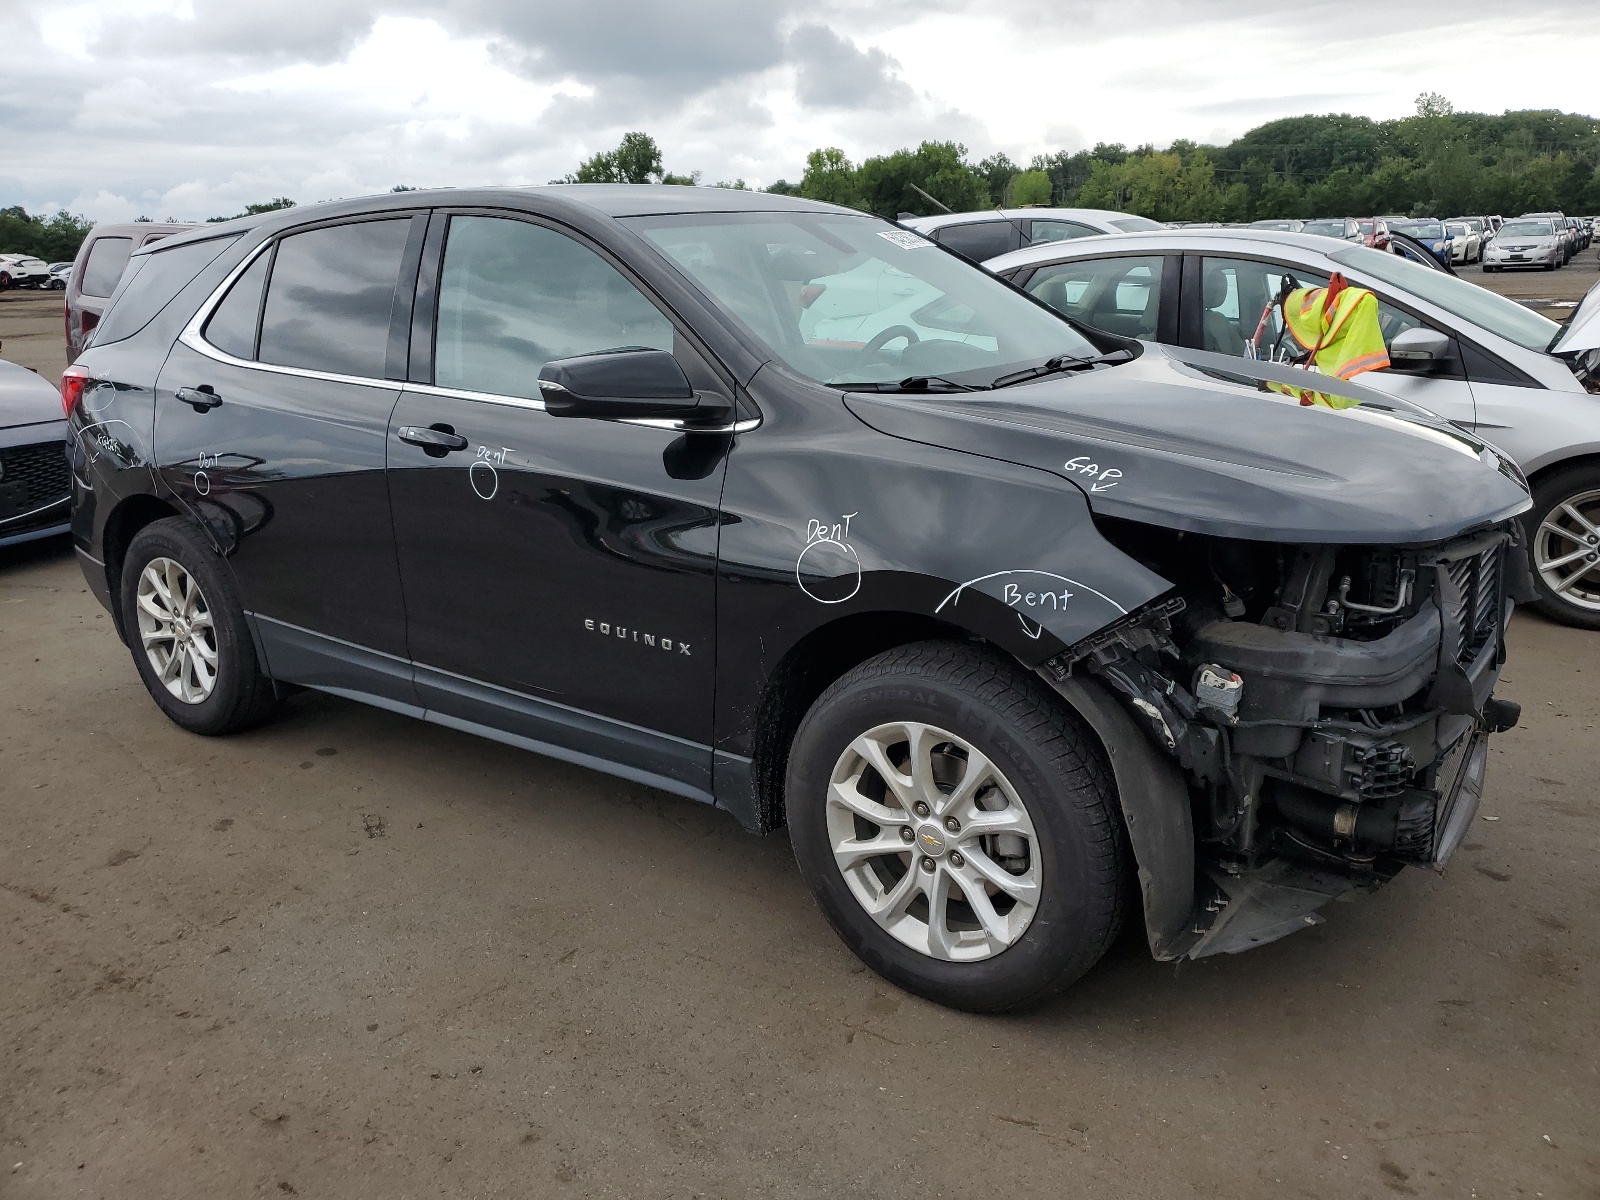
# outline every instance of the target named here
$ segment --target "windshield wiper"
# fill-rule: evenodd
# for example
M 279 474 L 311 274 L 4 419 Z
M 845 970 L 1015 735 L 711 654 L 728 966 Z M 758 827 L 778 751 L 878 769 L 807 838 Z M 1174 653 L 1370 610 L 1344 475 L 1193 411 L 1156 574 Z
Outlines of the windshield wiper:
M 997 389 L 1049 375 L 1105 363 L 1119 363 L 1131 360 L 1134 356 L 1130 350 L 1121 349 L 1099 356 L 1081 358 L 1064 355 L 1053 357 L 1038 366 L 1003 375 L 996 379 L 990 387 Z
M 984 390 L 977 386 L 965 384 L 942 376 L 913 376 L 897 381 L 889 381 L 846 383 L 832 383 L 833 387 L 856 391 L 891 392 L 926 392 L 940 390 L 964 392 Z

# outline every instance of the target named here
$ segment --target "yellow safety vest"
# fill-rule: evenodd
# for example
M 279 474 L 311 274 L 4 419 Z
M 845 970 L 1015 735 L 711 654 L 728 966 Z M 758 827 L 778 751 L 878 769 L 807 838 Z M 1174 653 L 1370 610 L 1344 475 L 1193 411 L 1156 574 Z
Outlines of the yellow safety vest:
M 1338 276 L 1328 288 L 1303 288 L 1292 291 L 1282 304 L 1286 327 L 1320 373 L 1347 380 L 1366 371 L 1387 368 L 1390 363 L 1379 320 L 1378 301 L 1368 289 L 1344 285 Z M 1302 404 L 1319 404 L 1333 408 L 1348 408 L 1359 404 L 1357 400 L 1304 391 L 1300 396 Z M 1327 304 L 1331 292 L 1333 305 Z

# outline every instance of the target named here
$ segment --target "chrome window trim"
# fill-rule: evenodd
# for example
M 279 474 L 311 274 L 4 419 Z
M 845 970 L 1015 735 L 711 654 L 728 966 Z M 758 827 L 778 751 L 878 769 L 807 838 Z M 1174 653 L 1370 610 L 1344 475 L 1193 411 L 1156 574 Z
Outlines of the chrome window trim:
M 239 359 L 217 348 L 205 339 L 202 331 L 213 312 L 234 284 L 262 254 L 268 252 L 277 238 L 267 240 L 237 264 L 201 305 L 179 336 L 179 342 L 203 356 L 230 366 L 296 377 L 488 403 L 543 412 L 548 410 L 542 400 L 443 387 L 414 381 L 351 376 L 311 369 Z M 614 422 L 675 432 L 748 433 L 761 425 L 763 418 L 755 417 L 712 428 L 672 419 L 626 418 Z

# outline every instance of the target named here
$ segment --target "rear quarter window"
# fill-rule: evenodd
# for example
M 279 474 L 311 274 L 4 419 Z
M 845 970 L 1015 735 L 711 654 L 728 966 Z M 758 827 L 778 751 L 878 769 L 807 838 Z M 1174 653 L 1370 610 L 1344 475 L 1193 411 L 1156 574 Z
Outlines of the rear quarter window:
M 85 295 L 104 299 L 113 293 L 129 261 L 132 250 L 132 239 L 128 237 L 103 237 L 93 241 L 82 274 L 79 290 Z
M 234 242 L 235 237 L 223 237 L 139 255 L 123 275 L 93 336 L 92 343 L 98 346 L 126 339 L 139 332 L 175 298 L 179 292 Z

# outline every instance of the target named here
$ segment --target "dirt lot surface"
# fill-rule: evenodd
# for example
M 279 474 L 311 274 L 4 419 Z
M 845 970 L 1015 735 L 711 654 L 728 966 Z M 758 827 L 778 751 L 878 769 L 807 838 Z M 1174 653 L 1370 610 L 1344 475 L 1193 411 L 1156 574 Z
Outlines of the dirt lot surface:
M 1161 966 L 1130 936 L 1078 987 L 1040 1011 L 999 1020 L 954 1013 L 905 996 L 866 971 L 830 933 L 800 882 L 784 838 L 750 839 L 721 813 L 628 783 L 330 697 L 300 695 L 274 725 L 224 741 L 189 736 L 161 717 L 63 544 L 0 552 L 0 1197 L 979 1197 L 1600 1197 L 1600 840 L 1599 637 L 1518 615 L 1501 693 L 1524 704 L 1523 725 L 1494 741 L 1483 814 L 1447 875 L 1410 871 L 1378 894 L 1331 908 L 1326 924 L 1243 956 Z M 50 370 L 48 338 L 18 337 L 16 318 L 56 298 L 0 295 L 4 353 Z

